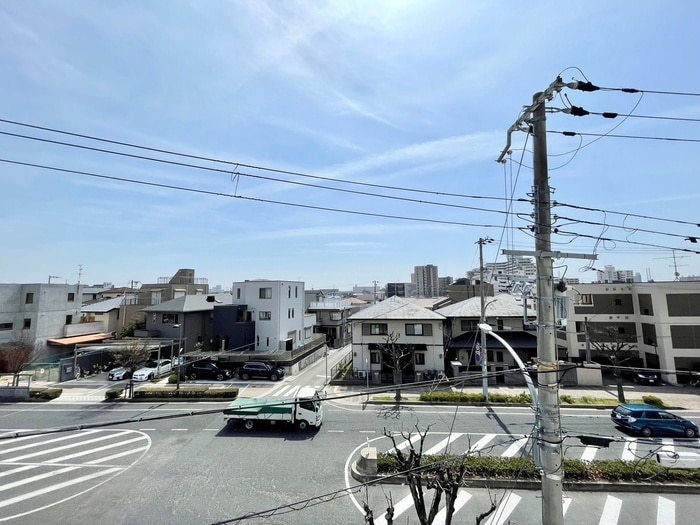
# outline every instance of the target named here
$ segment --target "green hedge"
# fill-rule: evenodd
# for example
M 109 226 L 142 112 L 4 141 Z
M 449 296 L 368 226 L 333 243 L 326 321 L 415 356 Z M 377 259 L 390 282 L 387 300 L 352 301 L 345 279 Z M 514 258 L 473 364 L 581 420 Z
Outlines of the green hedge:
M 686 483 L 700 483 L 700 469 L 673 469 L 661 466 L 653 460 L 626 462 L 619 460 L 604 460 L 589 462 L 568 459 L 563 462 L 565 481 L 602 481 L 613 482 L 617 481 L 634 482 L 644 481 Z M 540 473 L 532 459 L 521 457 L 508 458 L 492 456 L 456 456 L 435 455 L 422 457 L 421 465 L 426 466 L 439 461 L 450 461 L 455 466 L 464 463 L 466 477 L 502 479 L 516 479 L 535 480 L 540 479 Z M 377 460 L 379 474 L 394 474 L 399 471 L 396 456 L 392 454 L 380 453 Z
M 62 393 L 62 389 L 58 388 L 32 388 L 30 391 L 30 399 L 41 400 L 51 400 L 59 397 Z
M 174 388 L 152 388 L 136 390 L 134 393 L 134 399 L 159 398 L 225 398 L 230 399 L 238 397 L 239 388 L 211 388 L 204 386 L 187 386 L 181 387 L 179 391 Z
M 107 390 L 105 393 L 105 399 L 110 400 L 118 399 L 120 397 L 124 390 L 123 388 L 114 388 Z
M 479 393 L 451 392 L 425 392 L 420 394 L 419 400 L 426 402 L 440 402 L 463 403 L 485 402 L 485 397 Z M 531 404 L 532 400 L 530 394 L 524 393 L 512 395 L 493 393 L 489 394 L 489 402 L 496 403 L 514 403 Z

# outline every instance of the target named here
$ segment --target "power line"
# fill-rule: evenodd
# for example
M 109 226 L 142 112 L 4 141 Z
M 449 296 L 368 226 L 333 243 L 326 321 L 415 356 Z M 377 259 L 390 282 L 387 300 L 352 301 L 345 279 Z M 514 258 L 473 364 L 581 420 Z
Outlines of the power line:
M 564 131 L 548 130 L 547 134 L 560 134 L 569 137 L 579 136 L 586 137 L 596 137 L 601 138 L 605 137 L 630 139 L 647 140 L 669 141 L 674 142 L 679 142 L 700 143 L 700 139 L 692 139 L 672 137 L 649 136 L 631 135 L 627 135 L 603 133 L 590 133 L 582 132 Z
M 603 87 L 595 85 L 588 81 L 584 82 L 574 80 L 573 82 L 566 84 L 566 87 L 577 90 L 589 92 L 601 90 L 602 91 L 616 91 L 633 94 L 637 94 L 642 93 L 664 95 L 700 97 L 700 93 L 690 92 L 667 91 L 657 90 L 650 90 L 635 88 L 627 88 Z
M 653 216 L 608 210 L 564 203 L 557 201 L 552 201 L 552 206 L 554 207 L 558 206 L 587 211 L 598 212 L 625 216 L 639 218 L 685 225 L 690 225 L 700 227 L 700 223 L 696 223 Z
M 363 216 L 439 224 L 485 228 L 502 228 L 502 225 L 481 224 L 414 217 L 367 212 L 288 202 L 233 194 L 173 185 L 99 174 L 89 172 L 23 162 L 0 158 L 0 162 L 79 175 L 134 184 L 214 196 L 231 198 L 278 205 L 323 211 Z
M 632 241 L 628 239 L 616 239 L 605 237 L 578 233 L 574 232 L 564 231 L 559 229 L 553 232 L 562 235 L 567 235 L 577 237 L 593 239 L 598 242 L 602 241 L 606 242 L 623 243 L 649 247 L 680 251 L 700 255 L 700 251 L 697 251 L 686 248 L 675 248 L 667 246 L 636 241 Z
M 235 170 L 239 168 L 246 168 L 307 178 L 361 186 L 442 196 L 451 197 L 502 201 L 504 198 L 433 191 L 420 189 L 377 184 L 308 174 L 294 171 L 273 168 L 227 160 L 150 147 L 88 135 L 14 121 L 0 118 L 0 122 L 60 134 L 137 149 L 197 160 L 200 160 L 234 166 Z M 21 138 L 44 141 L 67 146 L 82 147 L 78 145 L 5 132 L 0 133 Z M 222 170 L 226 173 L 231 173 L 231 170 Z M 103 152 L 111 153 L 110 149 Z M 99 149 L 95 151 L 104 151 Z
M 581 107 L 572 105 L 570 108 L 565 108 L 562 112 L 575 116 L 582 116 L 593 115 L 600 116 L 607 119 L 614 119 L 618 117 L 633 118 L 650 119 L 685 122 L 700 122 L 700 119 L 696 118 L 673 117 L 665 116 L 640 115 L 636 114 L 622 114 L 615 112 L 601 112 L 589 111 Z

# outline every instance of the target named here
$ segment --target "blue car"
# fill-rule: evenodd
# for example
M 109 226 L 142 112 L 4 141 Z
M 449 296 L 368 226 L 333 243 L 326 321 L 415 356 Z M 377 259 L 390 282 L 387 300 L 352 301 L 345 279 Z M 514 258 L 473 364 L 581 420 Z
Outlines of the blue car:
M 675 415 L 658 407 L 644 404 L 620 404 L 611 412 L 611 419 L 615 425 L 640 434 L 646 437 L 652 436 L 677 435 L 689 438 L 697 437 L 699 431 L 697 426 L 693 422 Z

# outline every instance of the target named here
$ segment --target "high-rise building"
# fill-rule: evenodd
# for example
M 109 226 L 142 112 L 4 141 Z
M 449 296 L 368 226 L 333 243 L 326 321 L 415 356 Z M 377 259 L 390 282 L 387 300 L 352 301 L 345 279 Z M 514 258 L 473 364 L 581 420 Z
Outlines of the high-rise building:
M 633 270 L 616 270 L 614 266 L 606 264 L 603 271 L 597 270 L 597 282 L 602 283 L 631 283 L 635 282 Z
M 414 272 L 411 276 L 411 280 L 416 286 L 417 297 L 435 297 L 439 295 L 438 272 L 438 267 L 431 264 L 424 266 L 414 266 Z

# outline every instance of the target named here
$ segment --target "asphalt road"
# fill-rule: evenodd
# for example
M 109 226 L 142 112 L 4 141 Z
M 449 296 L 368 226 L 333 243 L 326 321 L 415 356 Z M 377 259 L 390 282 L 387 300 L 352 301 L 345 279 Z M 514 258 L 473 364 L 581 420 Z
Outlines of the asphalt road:
M 349 466 L 368 442 L 385 452 L 395 446 L 384 434 L 385 429 L 396 436 L 396 446 L 406 446 L 400 434 L 430 428 L 425 443 L 426 451 L 472 452 L 502 456 L 528 453 L 531 443 L 524 437 L 531 432 L 534 416 L 527 407 L 480 407 L 418 406 L 402 407 L 364 405 L 354 398 L 326 401 L 323 427 L 317 432 L 300 433 L 286 428 L 245 429 L 224 425 L 220 411 L 227 403 L 83 403 L 79 402 L 0 404 L 0 438 L 22 429 L 47 429 L 104 423 L 108 426 L 0 440 L 0 521 L 22 525 L 42 522 L 111 524 L 120 523 L 179 524 L 232 523 L 295 524 L 363 524 L 362 501 L 368 501 L 380 525 L 388 494 L 392 496 L 400 523 L 416 523 L 407 487 L 390 485 L 362 488 L 349 475 Z M 567 524 L 629 525 L 692 523 L 700 511 L 697 495 L 664 494 L 569 493 L 565 502 Z M 459 494 L 457 520 L 469 524 L 496 499 L 498 508 L 486 525 L 539 523 L 541 500 L 538 492 L 511 491 L 464 488 Z M 631 459 L 664 447 L 679 450 L 698 446 L 698 440 L 641 441 L 631 438 L 604 449 L 585 448 L 573 436 L 565 441 L 567 457 Z M 562 409 L 562 421 L 567 434 L 620 435 L 609 420 L 609 410 Z M 323 360 L 305 373 L 279 383 L 259 382 L 244 385 L 247 395 L 283 395 L 305 384 L 323 385 Z M 700 413 L 688 412 L 696 422 Z

